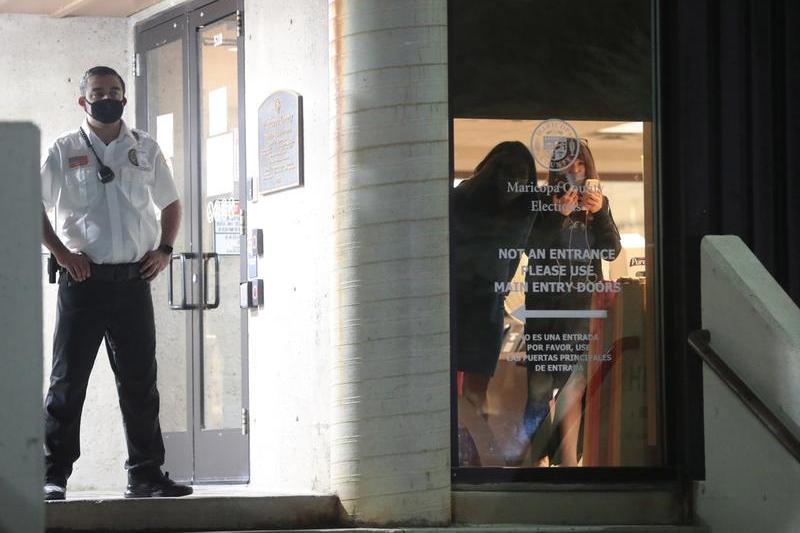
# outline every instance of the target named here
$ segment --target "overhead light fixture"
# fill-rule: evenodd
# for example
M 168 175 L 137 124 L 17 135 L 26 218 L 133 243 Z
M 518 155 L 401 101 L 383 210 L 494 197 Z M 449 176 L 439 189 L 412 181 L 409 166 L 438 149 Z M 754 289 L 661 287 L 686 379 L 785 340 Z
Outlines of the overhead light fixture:
M 598 133 L 607 134 L 643 134 L 643 122 L 627 122 L 604 128 L 598 130 Z

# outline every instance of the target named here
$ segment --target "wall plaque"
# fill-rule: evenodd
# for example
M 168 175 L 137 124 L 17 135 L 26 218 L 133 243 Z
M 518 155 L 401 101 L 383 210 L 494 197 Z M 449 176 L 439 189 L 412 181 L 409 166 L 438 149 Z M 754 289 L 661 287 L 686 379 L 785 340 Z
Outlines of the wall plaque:
M 263 101 L 258 111 L 259 167 L 259 192 L 263 194 L 303 185 L 303 138 L 302 95 L 293 91 L 282 90 L 273 93 Z

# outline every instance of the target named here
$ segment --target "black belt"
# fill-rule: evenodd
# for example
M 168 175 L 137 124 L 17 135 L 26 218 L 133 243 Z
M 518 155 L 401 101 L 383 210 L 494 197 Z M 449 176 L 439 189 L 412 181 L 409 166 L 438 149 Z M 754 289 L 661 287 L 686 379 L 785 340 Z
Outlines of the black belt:
M 105 264 L 98 264 L 90 263 L 91 279 L 98 281 L 109 282 L 123 282 L 141 278 L 142 274 L 140 273 L 141 263 Z M 64 276 L 66 269 L 61 266 L 60 271 Z

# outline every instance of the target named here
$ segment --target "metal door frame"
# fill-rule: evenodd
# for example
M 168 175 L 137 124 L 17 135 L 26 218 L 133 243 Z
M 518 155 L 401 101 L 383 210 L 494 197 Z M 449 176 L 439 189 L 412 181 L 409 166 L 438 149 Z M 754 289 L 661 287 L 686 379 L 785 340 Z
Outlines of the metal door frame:
M 182 69 L 182 77 L 185 82 L 188 76 L 187 47 L 185 36 L 187 22 L 184 17 L 170 17 L 157 26 L 136 33 L 136 38 L 133 74 L 135 80 L 136 114 L 136 126 L 146 130 L 148 116 L 147 96 L 147 77 L 146 52 L 157 49 L 166 44 L 179 41 L 181 45 L 183 62 Z M 194 446 L 192 375 L 196 348 L 194 343 L 192 313 L 185 315 L 185 327 L 187 402 L 185 421 L 187 430 L 183 432 L 163 432 L 166 455 L 169 458 L 172 478 L 184 481 L 191 481 L 194 477 Z M 183 199 L 192 198 L 193 183 L 190 175 L 191 159 L 186 138 L 184 138 L 183 154 L 184 182 Z M 183 217 L 182 222 L 185 226 L 183 243 L 175 243 L 175 249 L 190 248 L 194 221 L 189 217 Z M 189 132 L 189 111 L 186 93 L 183 99 L 183 132 Z
M 249 480 L 249 438 L 241 439 L 242 430 L 227 429 L 217 430 L 203 430 L 201 425 L 203 409 L 203 315 L 202 311 L 193 314 L 194 320 L 193 329 L 197 350 L 194 355 L 193 381 L 197 394 L 193 394 L 194 430 L 195 479 L 202 483 L 245 482 Z M 202 218 L 206 212 L 199 203 L 204 200 L 201 186 L 201 150 L 202 146 L 200 116 L 200 51 L 198 45 L 198 33 L 203 27 L 235 14 L 242 15 L 241 0 L 219 0 L 188 12 L 187 30 L 189 54 L 188 68 L 189 74 L 190 135 L 192 171 L 197 186 L 192 199 L 202 208 L 195 210 L 192 230 L 193 252 L 202 253 L 203 227 Z M 246 208 L 247 198 L 244 160 L 245 140 L 244 107 L 244 75 L 243 36 L 241 30 L 237 38 L 237 118 L 239 133 L 239 193 L 240 209 Z M 247 368 L 247 310 L 240 310 L 240 352 L 242 356 L 242 409 L 249 410 Z M 246 279 L 246 236 L 240 234 L 240 280 Z M 195 261 L 192 268 L 200 280 L 204 279 L 203 261 Z M 204 283 L 197 283 L 196 301 L 205 302 Z M 241 467 L 239 457 L 245 457 L 244 472 L 230 475 Z M 217 433 L 217 439 L 208 438 L 209 433 Z M 243 413 L 243 427 L 247 424 Z M 212 457 L 216 460 L 201 460 Z
M 176 40 L 182 42 L 183 60 L 182 70 L 184 94 L 184 195 L 185 203 L 196 208 L 183 210 L 187 251 L 198 252 L 202 246 L 202 218 L 205 213 L 202 196 L 200 165 L 199 82 L 199 53 L 197 41 L 197 29 L 236 13 L 243 26 L 243 0 L 195 0 L 183 4 L 135 25 L 134 75 L 136 91 L 136 124 L 146 129 L 148 108 L 147 103 L 146 52 Z M 213 433 L 226 433 L 223 448 L 204 439 L 201 424 L 203 392 L 202 371 L 203 352 L 202 309 L 188 311 L 186 321 L 187 373 L 187 432 L 164 433 L 173 478 L 196 483 L 245 483 L 249 481 L 249 430 L 243 439 L 232 439 L 232 432 L 241 435 L 241 430 L 214 430 Z M 237 72 L 239 151 L 239 191 L 240 209 L 246 210 L 248 196 L 245 161 L 246 138 L 244 76 L 244 38 L 241 30 L 238 37 Z M 241 390 L 243 410 L 249 411 L 249 363 L 247 310 L 240 311 Z M 240 235 L 240 279 L 246 279 L 247 266 L 246 249 L 246 235 Z M 188 301 L 195 303 L 204 301 L 203 283 L 192 283 Z M 191 275 L 203 280 L 202 260 L 191 261 Z M 232 447 L 240 449 L 230 454 Z

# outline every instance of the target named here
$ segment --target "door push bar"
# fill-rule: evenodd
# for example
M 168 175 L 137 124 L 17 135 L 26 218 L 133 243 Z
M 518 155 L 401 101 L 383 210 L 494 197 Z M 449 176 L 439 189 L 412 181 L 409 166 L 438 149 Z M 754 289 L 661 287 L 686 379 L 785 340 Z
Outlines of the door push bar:
M 188 260 L 192 260 L 197 258 L 199 254 L 188 252 L 176 253 L 171 256 L 169 267 L 168 294 L 168 302 L 170 309 L 176 310 L 209 309 L 215 309 L 219 307 L 220 301 L 219 256 L 215 253 L 208 253 L 202 254 L 204 273 L 204 301 L 202 305 L 188 303 L 186 293 L 187 275 L 187 271 L 186 267 Z M 176 258 L 181 261 L 181 276 L 182 292 L 181 301 L 178 305 L 174 303 L 173 270 L 173 262 Z M 207 300 L 209 291 L 208 288 L 208 262 L 213 259 L 215 266 L 215 293 L 214 300 L 211 304 Z
M 168 302 L 170 309 L 177 310 L 186 310 L 197 309 L 201 306 L 187 303 L 186 287 L 187 277 L 186 265 L 187 260 L 194 259 L 197 254 L 188 252 L 182 253 L 175 253 L 171 255 L 169 266 L 168 293 Z M 181 263 L 181 304 L 174 304 L 173 275 L 173 261 L 178 258 Z
M 215 309 L 219 307 L 220 301 L 220 265 L 218 253 L 203 253 L 204 297 L 203 309 Z M 208 302 L 208 264 L 211 259 L 214 259 L 215 269 L 215 295 L 213 304 Z

